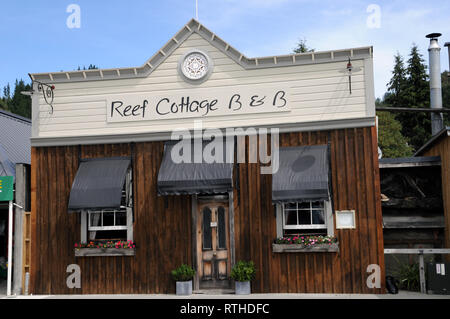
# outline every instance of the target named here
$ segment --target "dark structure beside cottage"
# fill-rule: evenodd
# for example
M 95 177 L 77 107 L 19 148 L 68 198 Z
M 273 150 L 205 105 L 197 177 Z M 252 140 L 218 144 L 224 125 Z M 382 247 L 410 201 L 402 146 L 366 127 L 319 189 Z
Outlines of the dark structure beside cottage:
M 445 225 L 441 178 L 441 158 L 437 156 L 429 156 L 427 157 L 417 157 L 390 159 L 380 159 L 380 168 L 381 200 L 383 216 L 383 232 L 385 248 L 445 248 Z M 386 273 L 394 276 L 402 263 L 411 263 L 416 262 L 417 256 L 411 255 L 385 255 Z M 428 260 L 434 256 L 427 256 Z M 435 257 L 440 259 L 440 255 Z

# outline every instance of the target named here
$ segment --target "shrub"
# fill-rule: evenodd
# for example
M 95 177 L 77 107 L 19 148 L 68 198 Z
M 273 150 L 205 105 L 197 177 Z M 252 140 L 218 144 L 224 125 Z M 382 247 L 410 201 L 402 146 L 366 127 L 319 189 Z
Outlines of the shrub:
M 254 278 L 256 270 L 255 271 L 254 263 L 251 261 L 247 262 L 243 261 L 238 261 L 233 267 L 231 273 L 231 278 L 239 282 L 251 281 Z
M 174 280 L 177 281 L 191 281 L 194 276 L 196 272 L 195 271 L 193 268 L 185 264 L 183 264 L 174 270 L 172 270 L 171 274 Z
M 420 291 L 420 283 L 419 264 L 417 263 L 410 264 L 406 263 L 400 263 L 397 271 L 394 276 L 399 280 L 400 284 L 400 289 L 412 291 Z

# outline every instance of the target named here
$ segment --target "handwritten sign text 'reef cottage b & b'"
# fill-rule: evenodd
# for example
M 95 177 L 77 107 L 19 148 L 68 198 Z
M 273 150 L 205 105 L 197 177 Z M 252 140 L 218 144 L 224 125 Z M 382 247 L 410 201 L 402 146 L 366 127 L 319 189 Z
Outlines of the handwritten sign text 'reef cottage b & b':
M 106 102 L 107 106 L 107 122 L 143 121 L 154 120 L 193 118 L 203 118 L 213 116 L 241 115 L 245 114 L 258 113 L 285 112 L 290 111 L 289 98 L 289 88 L 275 87 L 265 87 L 248 86 L 236 88 L 220 88 L 176 91 L 164 93 L 134 94 L 126 94 L 108 97 Z

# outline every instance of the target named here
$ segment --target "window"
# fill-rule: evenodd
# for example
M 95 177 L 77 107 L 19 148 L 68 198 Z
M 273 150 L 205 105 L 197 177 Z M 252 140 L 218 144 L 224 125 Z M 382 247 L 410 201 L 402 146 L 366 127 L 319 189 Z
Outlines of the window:
M 130 168 L 126 175 L 126 179 L 124 188 L 122 191 L 122 196 L 120 208 L 118 209 L 86 210 L 82 211 L 82 233 L 81 237 L 83 242 L 91 241 L 124 240 L 133 240 L 133 211 L 132 176 L 132 171 Z
M 298 235 L 333 235 L 333 221 L 331 211 L 331 206 L 329 201 L 307 201 L 305 202 L 283 203 L 277 205 L 277 236 L 280 237 Z

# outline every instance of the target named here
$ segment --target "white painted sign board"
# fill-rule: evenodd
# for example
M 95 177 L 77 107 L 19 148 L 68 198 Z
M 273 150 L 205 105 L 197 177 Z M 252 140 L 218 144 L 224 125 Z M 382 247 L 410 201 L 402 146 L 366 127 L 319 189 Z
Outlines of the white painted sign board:
M 108 97 L 106 102 L 107 112 L 107 122 L 145 121 L 170 119 L 197 118 L 203 118 L 213 116 L 222 116 L 257 113 L 284 112 L 290 111 L 289 94 L 289 87 L 266 85 L 264 86 L 246 86 L 205 89 L 206 88 L 178 91 L 169 91 L 165 93 L 133 94 L 121 94 Z

